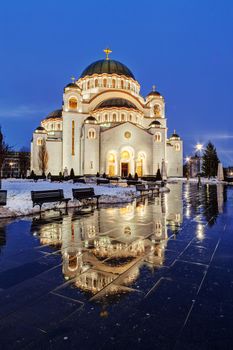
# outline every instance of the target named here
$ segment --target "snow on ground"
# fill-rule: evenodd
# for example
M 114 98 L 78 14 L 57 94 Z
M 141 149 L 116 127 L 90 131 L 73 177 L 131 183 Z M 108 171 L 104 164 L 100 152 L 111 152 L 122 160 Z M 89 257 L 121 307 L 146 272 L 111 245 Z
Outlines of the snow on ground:
M 10 179 L 8 180 L 3 180 L 2 185 L 2 189 L 7 190 L 7 205 L 4 207 L 0 207 L 0 217 L 11 217 L 27 215 L 39 212 L 39 206 L 32 208 L 31 191 L 34 190 L 42 190 L 63 189 L 64 193 L 64 197 L 73 198 L 72 193 L 72 188 L 76 188 L 93 187 L 96 195 L 101 195 L 99 203 L 123 203 L 132 201 L 136 195 L 135 187 L 131 188 L 113 185 L 101 185 L 97 186 L 96 184 L 73 184 L 73 182 L 64 182 L 62 183 L 45 181 L 41 180 L 35 182 L 31 180 Z M 41 210 L 52 208 L 63 208 L 66 204 L 50 203 L 44 203 Z M 80 206 L 80 202 L 71 200 L 68 205 L 70 207 Z

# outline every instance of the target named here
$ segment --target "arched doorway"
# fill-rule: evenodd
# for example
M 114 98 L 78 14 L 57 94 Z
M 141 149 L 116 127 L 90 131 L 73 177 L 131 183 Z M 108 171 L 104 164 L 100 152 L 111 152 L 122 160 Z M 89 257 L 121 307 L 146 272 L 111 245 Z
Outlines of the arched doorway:
M 129 175 L 130 171 L 130 155 L 129 151 L 125 150 L 121 152 L 121 177 L 127 177 Z
M 113 176 L 116 175 L 116 157 L 114 153 L 109 153 L 107 161 L 108 167 L 108 168 L 107 172 L 109 176 Z
M 139 177 L 143 176 L 143 171 L 145 160 L 145 154 L 141 152 L 138 155 L 136 162 L 136 172 Z

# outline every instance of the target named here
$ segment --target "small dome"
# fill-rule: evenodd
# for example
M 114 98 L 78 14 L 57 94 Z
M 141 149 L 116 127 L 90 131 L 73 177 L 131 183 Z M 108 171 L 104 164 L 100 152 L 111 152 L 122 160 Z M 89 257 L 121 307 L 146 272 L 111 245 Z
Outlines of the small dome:
M 121 98 L 114 98 L 103 101 L 94 109 L 112 108 L 113 107 L 123 108 L 136 109 L 137 111 L 137 107 L 131 102 L 125 99 Z
M 161 96 L 161 94 L 157 91 L 151 91 L 147 96 L 147 97 L 150 96 Z
M 135 80 L 135 78 L 133 74 L 127 66 L 122 63 L 118 61 L 109 59 L 110 60 L 102 59 L 104 60 L 99 60 L 89 65 L 82 73 L 80 77 L 81 78 L 95 74 L 115 74 L 125 76 L 131 78 Z
M 86 118 L 84 122 L 86 124 L 96 124 L 97 122 L 96 118 L 92 116 L 90 116 Z
M 48 116 L 44 119 L 57 118 L 62 118 L 62 109 L 58 109 L 58 110 L 53 111 L 47 115 Z
M 175 139 L 180 139 L 180 136 L 176 133 L 175 129 L 174 131 L 170 138 Z
M 149 126 L 150 128 L 154 128 L 162 126 L 161 125 L 161 123 L 159 121 L 155 120 L 151 122 Z
M 70 83 L 66 85 L 65 88 L 78 88 L 79 89 L 78 85 L 75 83 Z
M 35 130 L 36 133 L 45 133 L 46 131 L 44 127 L 40 126 L 38 126 Z

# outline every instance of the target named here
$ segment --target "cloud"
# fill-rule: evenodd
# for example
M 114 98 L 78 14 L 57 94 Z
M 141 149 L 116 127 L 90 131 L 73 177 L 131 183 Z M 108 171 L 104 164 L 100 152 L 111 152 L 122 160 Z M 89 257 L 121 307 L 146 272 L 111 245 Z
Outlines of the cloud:
M 18 105 L 20 106 L 6 107 L 0 107 L 0 117 L 3 118 L 16 118 L 20 117 L 25 118 L 35 117 L 35 114 L 42 117 L 47 113 L 49 109 L 41 109 L 33 106 L 25 105 Z

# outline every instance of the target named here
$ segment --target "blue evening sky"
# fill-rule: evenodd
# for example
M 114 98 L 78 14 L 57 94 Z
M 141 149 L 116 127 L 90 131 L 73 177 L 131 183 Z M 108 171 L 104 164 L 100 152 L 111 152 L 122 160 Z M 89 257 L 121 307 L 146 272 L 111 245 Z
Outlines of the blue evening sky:
M 23 146 L 29 147 L 32 132 L 39 124 L 41 119 L 54 109 L 61 107 L 63 88 L 70 80 L 71 76 L 79 77 L 83 69 L 92 62 L 104 57 L 103 49 L 108 45 L 113 51 L 111 57 L 128 65 L 141 85 L 141 93 L 146 96 L 154 83 L 165 98 L 169 132 L 175 130 L 184 140 L 184 157 L 192 152 L 196 142 L 206 142 L 210 139 L 216 145 L 220 158 L 225 165 L 233 165 L 233 8 L 233 0 L 146 0 L 90 1 L 72 0 L 67 1 L 51 0 L 14 0 L 10 1 L 2 0 L 0 7 L 0 121 L 8 143 L 18 149 Z

